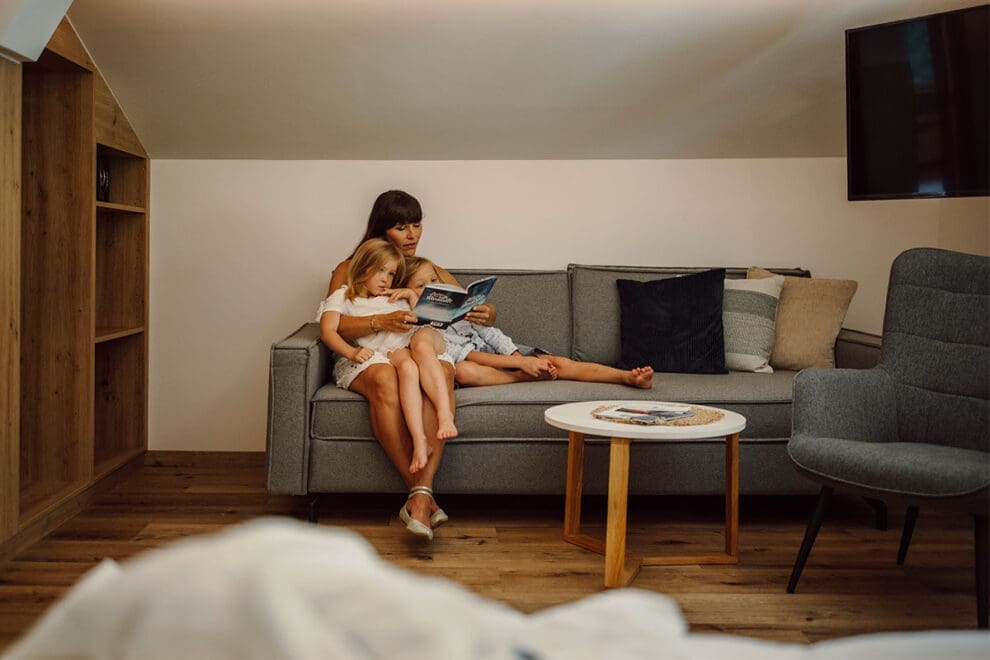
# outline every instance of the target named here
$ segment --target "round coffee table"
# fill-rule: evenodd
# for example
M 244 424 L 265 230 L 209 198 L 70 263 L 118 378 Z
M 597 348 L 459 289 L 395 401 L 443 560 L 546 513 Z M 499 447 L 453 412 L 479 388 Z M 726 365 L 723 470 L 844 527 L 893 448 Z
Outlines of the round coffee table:
M 711 423 L 685 426 L 669 425 L 638 425 L 600 420 L 592 416 L 592 411 L 603 406 L 626 404 L 634 406 L 660 402 L 638 401 L 588 401 L 555 406 L 545 411 L 545 421 L 555 427 L 569 431 L 569 442 L 563 538 L 567 541 L 605 556 L 604 586 L 621 587 L 630 584 L 643 565 L 733 564 L 738 562 L 739 433 L 746 427 L 746 418 L 735 412 L 704 406 L 696 406 L 724 413 L 720 420 Z M 626 539 L 629 455 L 630 444 L 636 440 L 659 442 L 692 440 L 697 441 L 725 442 L 725 552 L 716 554 L 671 556 L 626 556 Z M 580 526 L 585 435 L 610 438 L 610 452 L 606 533 L 605 542 L 581 533 Z

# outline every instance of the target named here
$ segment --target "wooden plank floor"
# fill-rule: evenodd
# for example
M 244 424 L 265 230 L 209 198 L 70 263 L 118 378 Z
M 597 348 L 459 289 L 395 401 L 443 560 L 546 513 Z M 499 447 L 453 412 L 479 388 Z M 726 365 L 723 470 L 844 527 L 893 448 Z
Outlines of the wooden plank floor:
M 743 497 L 740 518 L 740 565 L 732 566 L 645 567 L 633 586 L 664 593 L 677 600 L 693 632 L 719 631 L 784 641 L 806 642 L 877 631 L 972 628 L 975 624 L 972 525 L 968 517 L 922 511 L 905 567 L 895 566 L 902 512 L 892 510 L 889 531 L 874 530 L 872 510 L 855 498 L 840 498 L 820 534 L 796 594 L 785 594 L 785 584 L 815 498 Z M 19 636 L 83 574 L 105 557 L 120 560 L 179 538 L 209 532 L 262 515 L 306 516 L 307 499 L 269 496 L 264 487 L 263 456 L 238 454 L 221 462 L 167 453 L 150 460 L 69 522 L 0 568 L 0 652 Z M 326 496 L 320 524 L 345 526 L 362 534 L 387 561 L 420 573 L 448 578 L 527 613 L 602 591 L 603 558 L 562 541 L 563 497 L 449 496 L 440 499 L 452 519 L 429 545 L 408 536 L 395 515 L 403 498 L 397 495 Z M 646 554 L 701 552 L 721 547 L 722 498 L 633 498 L 630 504 L 629 549 Z M 584 507 L 585 531 L 603 535 L 604 498 L 586 497 Z

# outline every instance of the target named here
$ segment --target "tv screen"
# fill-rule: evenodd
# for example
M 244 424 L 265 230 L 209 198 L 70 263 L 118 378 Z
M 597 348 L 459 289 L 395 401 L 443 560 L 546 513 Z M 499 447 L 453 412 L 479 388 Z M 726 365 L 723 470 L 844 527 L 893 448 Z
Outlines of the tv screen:
M 988 141 L 990 114 L 988 107 L 990 4 L 902 21 L 846 31 L 847 153 L 848 195 L 849 200 L 978 196 L 990 195 L 990 149 Z

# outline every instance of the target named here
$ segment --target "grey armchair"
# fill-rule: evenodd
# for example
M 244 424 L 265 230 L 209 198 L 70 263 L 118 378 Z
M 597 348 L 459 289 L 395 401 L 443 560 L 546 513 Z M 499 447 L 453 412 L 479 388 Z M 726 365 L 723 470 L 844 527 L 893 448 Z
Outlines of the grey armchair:
M 818 369 L 802 371 L 794 382 L 793 425 L 787 453 L 800 472 L 823 485 L 786 589 L 793 593 L 836 489 L 908 507 L 897 562 L 903 564 L 920 506 L 958 510 L 973 514 L 978 627 L 987 629 L 990 586 L 990 557 L 988 553 L 988 514 L 990 510 L 990 404 L 987 399 L 990 388 L 990 262 L 989 258 L 921 247 L 901 253 L 892 264 L 884 322 L 880 365 L 870 370 Z

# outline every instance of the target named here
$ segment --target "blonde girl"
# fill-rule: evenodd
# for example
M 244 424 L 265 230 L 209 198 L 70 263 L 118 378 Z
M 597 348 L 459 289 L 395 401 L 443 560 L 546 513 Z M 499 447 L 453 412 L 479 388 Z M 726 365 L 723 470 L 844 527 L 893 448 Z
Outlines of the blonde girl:
M 404 332 L 387 331 L 376 328 L 376 317 L 400 310 L 408 311 L 418 301 L 418 294 L 410 289 L 394 289 L 393 284 L 402 281 L 405 272 L 402 252 L 387 239 L 369 239 L 360 245 L 350 261 L 345 285 L 333 292 L 322 304 L 320 310 L 321 338 L 328 347 L 341 357 L 334 366 L 334 376 L 339 387 L 347 389 L 358 375 L 373 364 L 390 363 L 396 369 L 400 402 L 404 419 L 412 437 L 413 450 L 409 473 L 416 473 L 425 466 L 431 452 L 424 428 L 422 395 L 424 391 L 436 409 L 439 425 L 436 439 L 441 441 L 458 436 L 447 383 L 439 360 L 453 361 L 445 352 L 446 345 L 442 334 L 431 328 L 419 328 L 408 324 Z M 355 339 L 356 346 L 349 343 L 337 332 L 341 315 L 368 318 L 373 333 Z

